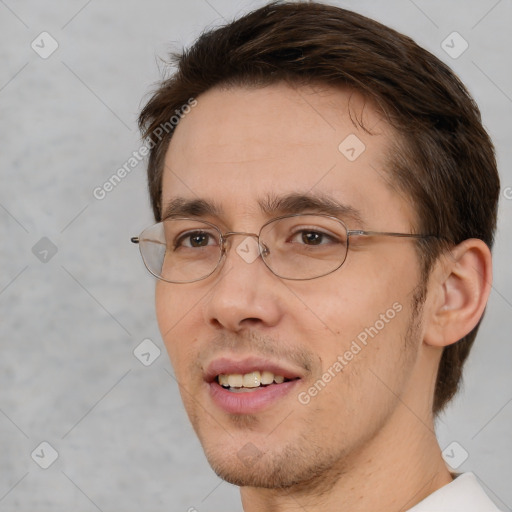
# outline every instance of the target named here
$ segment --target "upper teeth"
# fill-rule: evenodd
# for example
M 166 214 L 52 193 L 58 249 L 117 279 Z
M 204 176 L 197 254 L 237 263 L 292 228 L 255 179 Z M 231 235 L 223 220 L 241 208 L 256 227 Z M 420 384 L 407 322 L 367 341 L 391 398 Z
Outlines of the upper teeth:
M 245 374 L 220 374 L 218 377 L 219 384 L 225 387 L 242 388 L 240 387 L 251 388 L 255 388 L 261 385 L 268 385 L 274 382 L 278 384 L 284 382 L 284 376 L 275 375 L 269 371 L 255 371 Z

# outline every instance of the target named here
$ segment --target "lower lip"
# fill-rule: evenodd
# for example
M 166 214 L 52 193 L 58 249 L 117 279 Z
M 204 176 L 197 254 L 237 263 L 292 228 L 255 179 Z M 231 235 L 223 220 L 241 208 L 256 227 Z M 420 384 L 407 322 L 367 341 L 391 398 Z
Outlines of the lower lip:
M 253 391 L 245 392 L 231 392 L 214 381 L 209 384 L 210 391 L 210 395 L 215 404 L 228 413 L 233 414 L 252 414 L 263 410 L 269 407 L 289 393 L 297 384 L 300 379 L 288 381 L 279 384 L 275 384 L 264 387 L 258 388 Z

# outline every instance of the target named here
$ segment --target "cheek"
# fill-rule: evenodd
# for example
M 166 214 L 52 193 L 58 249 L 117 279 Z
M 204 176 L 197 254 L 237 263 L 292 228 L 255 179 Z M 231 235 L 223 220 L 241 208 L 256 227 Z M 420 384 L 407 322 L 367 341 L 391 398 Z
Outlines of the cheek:
M 299 298 L 302 307 L 295 310 L 293 323 L 301 326 L 301 331 L 305 333 L 304 342 L 321 357 L 324 372 L 333 366 L 341 355 L 343 372 L 347 377 L 354 372 L 353 379 L 363 378 L 365 368 L 381 369 L 385 374 L 392 374 L 394 364 L 402 357 L 405 337 L 410 317 L 411 291 L 416 287 L 418 276 L 417 268 L 398 254 L 396 268 L 381 258 L 372 263 L 366 253 L 356 261 L 351 262 L 337 274 L 318 281 L 316 286 L 302 286 L 294 290 Z
M 419 264 L 413 246 L 409 243 L 393 239 L 380 243 L 374 243 L 366 242 L 363 249 L 350 252 L 344 265 L 335 279 L 328 281 L 325 286 L 325 296 L 332 298 L 332 304 L 340 307 L 339 315 L 346 311 L 353 319 L 364 318 L 366 322 L 376 320 L 375 315 L 382 313 L 398 301 L 405 307 L 404 302 L 409 303 L 412 297 L 411 293 L 417 286 L 420 276 Z
M 393 308 L 393 304 L 398 303 L 404 306 L 404 297 L 408 295 L 404 290 L 400 290 L 398 286 L 392 286 L 388 283 L 367 276 L 363 279 L 350 277 L 348 273 L 340 278 L 327 280 L 323 283 L 317 282 L 322 286 L 297 288 L 293 291 L 301 301 L 297 303 L 298 307 L 293 309 L 294 321 L 303 325 L 303 329 L 316 331 L 324 334 L 331 339 L 337 349 L 341 348 L 340 341 L 354 338 L 366 328 L 374 325 L 379 320 L 380 315 Z M 391 317 L 395 311 L 391 310 Z
M 156 315 L 160 332 L 165 345 L 174 368 L 178 372 L 184 371 L 190 359 L 189 351 L 194 345 L 194 338 L 190 336 L 193 332 L 191 325 L 192 320 L 197 317 L 199 306 L 197 303 L 197 296 L 194 301 L 186 291 L 176 287 L 180 285 L 173 285 L 159 281 L 156 285 L 155 296 Z
M 337 307 L 330 310 L 324 308 L 324 322 L 330 326 L 330 331 L 304 341 L 320 356 L 321 366 L 309 380 L 300 399 L 310 401 L 308 407 L 320 425 L 327 418 L 329 426 L 327 435 L 351 438 L 369 434 L 380 425 L 396 405 L 398 399 L 403 393 L 413 365 L 415 349 L 410 343 L 407 348 L 404 341 L 411 309 L 397 302 L 388 304 L 382 297 L 372 297 L 371 303 L 366 296 L 360 303 L 352 300 L 346 302 L 344 311 L 338 310 L 343 299 L 337 300 Z M 332 416 L 335 411 L 340 415 Z
M 169 293 L 167 284 L 157 281 L 155 291 L 155 309 L 157 320 L 162 337 L 165 343 L 168 336 L 166 334 L 172 326 L 175 314 L 176 313 L 175 308 L 176 305 L 172 299 L 172 293 Z

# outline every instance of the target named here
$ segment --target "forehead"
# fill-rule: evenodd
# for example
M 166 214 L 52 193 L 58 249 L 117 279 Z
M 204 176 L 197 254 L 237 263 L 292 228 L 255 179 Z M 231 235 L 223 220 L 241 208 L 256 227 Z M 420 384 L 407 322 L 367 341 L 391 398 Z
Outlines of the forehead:
M 166 154 L 163 181 L 163 205 L 178 198 L 206 200 L 217 205 L 227 215 L 264 215 L 261 206 L 264 197 L 297 194 L 314 194 L 335 199 L 362 212 L 362 217 L 370 221 L 382 217 L 382 208 L 387 209 L 386 217 L 402 222 L 410 220 L 411 213 L 404 201 L 389 184 L 390 180 L 385 168 L 393 132 L 374 108 L 357 93 L 324 86 L 293 87 L 282 83 L 260 88 L 245 88 L 213 89 L 199 96 L 197 106 L 179 122 Z M 359 120 L 371 134 L 360 127 Z

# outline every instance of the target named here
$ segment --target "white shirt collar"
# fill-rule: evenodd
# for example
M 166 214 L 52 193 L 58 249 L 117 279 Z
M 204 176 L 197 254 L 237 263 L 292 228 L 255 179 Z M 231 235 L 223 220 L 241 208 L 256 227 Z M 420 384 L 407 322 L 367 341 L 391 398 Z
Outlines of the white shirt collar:
M 451 483 L 442 487 L 413 507 L 407 512 L 500 512 L 484 491 L 473 473 L 469 472 L 458 475 Z

